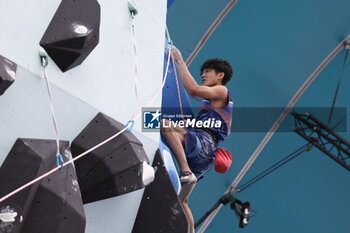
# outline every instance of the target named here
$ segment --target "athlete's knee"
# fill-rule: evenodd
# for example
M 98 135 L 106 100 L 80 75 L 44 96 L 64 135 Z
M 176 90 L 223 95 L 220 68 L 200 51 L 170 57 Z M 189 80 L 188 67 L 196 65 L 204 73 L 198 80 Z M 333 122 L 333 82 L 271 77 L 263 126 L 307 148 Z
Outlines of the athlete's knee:
M 184 205 L 188 206 L 188 198 L 186 198 L 186 199 L 182 201 L 182 205 Z
M 161 122 L 161 126 L 160 130 L 161 134 L 163 134 L 167 132 L 169 132 L 169 128 L 167 127 L 163 127 L 166 125 L 168 125 L 169 120 L 165 119 L 162 119 Z
M 162 119 L 161 122 L 161 127 L 160 131 L 163 136 L 165 135 L 163 134 L 170 133 L 177 133 L 172 127 L 170 123 L 171 121 L 167 119 Z

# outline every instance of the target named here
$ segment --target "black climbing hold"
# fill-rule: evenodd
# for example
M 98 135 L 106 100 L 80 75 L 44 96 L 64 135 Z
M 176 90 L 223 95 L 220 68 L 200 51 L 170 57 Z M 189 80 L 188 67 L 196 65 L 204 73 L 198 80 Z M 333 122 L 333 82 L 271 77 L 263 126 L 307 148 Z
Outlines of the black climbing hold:
M 6 213 L 14 216 L 14 221 L 2 221 L 0 218 L 0 232 L 7 233 L 33 233 L 44 232 L 67 233 L 85 233 L 85 228 L 86 220 L 74 166 L 68 165 L 56 172 L 0 203 L 0 213 Z M 56 142 L 52 140 L 26 139 L 18 139 L 0 169 L 0 195 L 3 196 L 50 170 L 56 166 Z M 66 162 L 71 155 L 69 148 L 69 142 L 65 141 L 60 141 L 60 150 Z
M 0 55 L 0 95 L 4 94 L 4 93 L 6 90 L 15 80 L 16 73 L 17 69 L 17 65 L 13 62 Z
M 100 4 L 95 0 L 63 0 L 59 6 L 47 29 L 40 42 L 40 44 L 59 67 L 64 72 L 81 64 L 96 46 L 99 42 L 100 12 Z
M 132 233 L 142 233 L 146 232 L 159 233 L 163 232 L 172 233 L 187 233 L 189 228 L 189 224 L 177 194 L 173 186 L 160 154 L 159 149 L 156 153 L 152 166 L 156 168 L 155 180 L 150 185 L 146 187 L 135 222 Z
M 149 162 L 148 158 L 141 143 L 131 132 L 125 132 L 120 135 L 106 144 L 90 153 L 90 154 L 76 161 L 75 164 L 83 201 L 85 203 L 96 201 L 123 194 L 142 188 L 146 185 L 143 180 L 143 166 L 144 162 Z M 100 112 L 74 140 L 71 147 L 73 157 L 75 157 L 122 130 L 125 126 Z

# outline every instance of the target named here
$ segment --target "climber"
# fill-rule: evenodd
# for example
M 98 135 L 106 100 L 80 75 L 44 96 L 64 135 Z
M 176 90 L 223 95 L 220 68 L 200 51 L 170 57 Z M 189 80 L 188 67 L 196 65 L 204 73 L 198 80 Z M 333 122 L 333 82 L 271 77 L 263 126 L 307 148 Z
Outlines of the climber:
M 182 203 L 190 224 L 192 233 L 194 232 L 193 216 L 188 206 L 188 198 L 198 180 L 215 164 L 215 170 L 222 173 L 226 172 L 231 164 L 232 159 L 230 153 L 225 150 L 217 150 L 218 146 L 227 138 L 230 133 L 233 103 L 231 96 L 226 86 L 227 82 L 231 79 L 233 72 L 231 65 L 226 61 L 219 59 L 210 59 L 204 62 L 200 70 L 201 71 L 202 85 L 198 85 L 188 69 L 179 50 L 175 46 L 172 52 L 180 74 L 182 83 L 188 94 L 194 97 L 198 97 L 203 99 L 201 103 L 198 115 L 194 120 L 203 122 L 210 120 L 220 121 L 219 124 L 211 125 L 208 127 L 200 127 L 202 124 L 194 124 L 190 127 L 180 127 L 179 125 L 169 124 L 169 119 L 162 119 L 161 129 L 161 133 L 175 157 L 180 167 L 180 181 L 182 186 L 182 190 L 180 194 L 180 199 Z

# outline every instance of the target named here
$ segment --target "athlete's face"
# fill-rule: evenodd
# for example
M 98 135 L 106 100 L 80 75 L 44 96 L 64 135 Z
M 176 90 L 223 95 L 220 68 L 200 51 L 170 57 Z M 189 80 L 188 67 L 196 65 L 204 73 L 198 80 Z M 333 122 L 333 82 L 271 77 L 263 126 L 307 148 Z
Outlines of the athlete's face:
M 218 85 L 222 83 L 222 79 L 224 75 L 224 73 L 222 72 L 218 72 L 217 74 L 215 70 L 210 68 L 205 68 L 207 69 L 204 69 L 201 75 L 202 81 L 202 85 L 207 86 L 213 86 Z

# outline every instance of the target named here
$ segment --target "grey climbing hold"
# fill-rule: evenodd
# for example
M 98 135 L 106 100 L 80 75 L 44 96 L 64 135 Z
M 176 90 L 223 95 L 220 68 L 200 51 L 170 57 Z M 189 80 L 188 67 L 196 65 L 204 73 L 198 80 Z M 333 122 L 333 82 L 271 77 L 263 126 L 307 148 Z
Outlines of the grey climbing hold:
M 81 64 L 97 45 L 99 42 L 100 18 L 100 4 L 95 0 L 76 0 L 72 1 L 62 1 L 58 8 L 47 29 L 40 42 L 40 44 L 47 52 L 52 59 L 63 72 L 73 68 Z
M 0 55 L 0 95 L 4 94 L 4 93 L 12 84 L 15 81 L 17 68 L 17 64 L 16 64 L 8 59 Z

